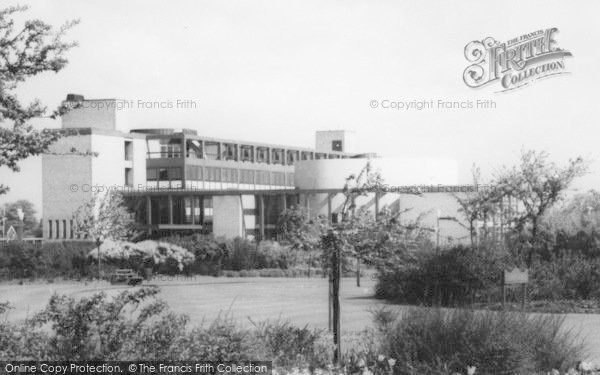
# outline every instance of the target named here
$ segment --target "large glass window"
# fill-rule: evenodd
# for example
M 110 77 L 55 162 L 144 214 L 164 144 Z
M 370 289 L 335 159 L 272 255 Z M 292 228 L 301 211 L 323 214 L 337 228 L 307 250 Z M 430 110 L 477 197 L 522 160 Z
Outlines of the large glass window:
M 131 141 L 125 141 L 124 144 L 124 156 L 125 160 L 129 161 L 133 160 L 133 142 Z
M 284 150 L 280 149 L 272 149 L 272 164 L 284 164 Z
M 214 142 L 206 141 L 205 144 L 205 148 L 204 152 L 206 157 L 206 159 L 214 160 L 218 160 L 220 159 L 219 152 L 219 144 L 218 142 Z
M 237 160 L 237 145 L 235 144 L 223 144 L 225 149 L 224 155 L 224 159 L 227 160 Z
M 254 182 L 254 171 L 252 170 L 241 169 L 239 170 L 240 176 L 240 183 L 247 184 L 253 184 Z
M 197 224 L 203 224 L 202 207 L 202 203 L 203 201 L 201 197 L 194 197 L 193 200 L 193 215 L 194 223 Z
M 243 145 L 241 147 L 240 145 L 241 153 L 241 161 L 245 161 L 250 162 L 254 161 L 253 158 L 253 146 Z
M 160 197 L 159 200 L 159 211 L 160 219 L 159 223 L 162 224 L 169 224 L 169 206 L 168 197 Z
M 268 171 L 256 171 L 256 183 L 262 185 L 270 185 L 270 172 Z
M 169 181 L 169 176 L 168 169 L 166 168 L 159 168 L 158 171 L 158 180 L 161 181 Z
M 207 172 L 206 180 L 209 181 L 216 182 L 220 182 L 221 180 L 221 168 L 213 167 L 206 167 L 206 174 Z
M 257 162 L 268 163 L 268 150 L 270 149 L 263 147 L 257 147 Z
M 147 139 L 147 146 L 148 158 L 180 158 L 182 155 L 182 138 L 173 138 L 171 139 Z
M 204 213 L 203 221 L 203 225 L 210 226 L 212 226 L 213 218 L 213 206 L 212 197 L 204 197 L 203 200 L 203 215 Z
M 222 171 L 222 180 L 223 182 L 236 183 L 238 182 L 237 169 L 227 168 L 223 168 Z
M 157 181 L 158 177 L 158 170 L 154 168 L 148 168 L 146 172 L 147 180 L 150 181 Z
M 284 186 L 285 184 L 285 174 L 282 172 L 272 172 L 273 184 L 273 185 L 280 186 Z
M 174 196 L 173 198 L 172 196 L 172 202 L 173 208 L 172 206 L 173 218 L 173 224 L 183 224 L 185 219 L 184 216 L 185 216 L 185 212 L 184 210 L 185 206 L 184 198 L 182 197 L 178 197 Z
M 186 143 L 186 156 L 189 158 L 203 158 L 203 152 L 202 148 L 201 141 L 197 140 L 187 140 Z

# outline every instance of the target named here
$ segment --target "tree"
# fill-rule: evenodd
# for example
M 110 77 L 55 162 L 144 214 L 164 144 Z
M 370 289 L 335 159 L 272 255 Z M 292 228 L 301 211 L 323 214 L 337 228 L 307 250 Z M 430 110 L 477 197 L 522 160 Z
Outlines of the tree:
M 98 260 L 98 278 L 101 278 L 100 272 L 101 264 L 100 248 L 106 239 L 115 240 L 123 240 L 133 236 L 133 230 L 134 222 L 132 213 L 125 206 L 121 193 L 114 190 L 109 190 L 103 194 L 101 193 L 95 193 L 92 197 L 76 210 L 73 216 L 74 222 L 74 232 L 79 236 L 93 240 L 97 246 Z
M 37 213 L 33 203 L 27 200 L 20 200 L 4 204 L 3 210 L 0 214 L 4 214 L 6 218 L 6 230 L 11 226 L 16 227 L 21 224 L 18 215 L 18 209 L 22 210 L 24 215 L 23 222 L 24 227 L 23 230 L 24 235 L 31 236 L 41 236 L 40 229 L 40 222 L 37 217 Z
M 494 182 L 496 199 L 507 197 L 515 198 L 522 209 L 514 211 L 510 219 L 521 239 L 526 245 L 526 265 L 531 265 L 534 255 L 541 247 L 539 231 L 542 218 L 552 206 L 563 198 L 565 192 L 575 178 L 582 176 L 587 172 L 587 163 L 580 157 L 570 160 L 566 166 L 560 167 L 548 160 L 549 155 L 545 152 L 523 151 L 521 157 L 520 165 L 510 168 L 503 167 L 497 174 Z
M 455 194 L 454 196 L 459 205 L 459 212 L 463 214 L 466 224 L 459 221 L 457 222 L 469 231 L 471 249 L 474 249 L 476 244 L 475 237 L 478 235 L 476 226 L 478 222 L 485 222 L 490 216 L 495 215 L 500 211 L 500 202 L 503 197 L 488 189 L 480 189 L 481 177 L 480 168 L 473 166 L 472 171 L 474 192 L 462 194 Z M 486 233 L 484 228 L 484 235 Z
M 67 65 L 66 52 L 77 44 L 73 42 L 65 42 L 63 38 L 68 30 L 78 23 L 77 19 L 66 23 L 56 31 L 49 25 L 39 20 L 27 20 L 20 28 L 15 28 L 14 16 L 27 10 L 23 5 L 0 10 L 0 167 L 5 166 L 15 172 L 19 172 L 18 162 L 28 157 L 46 152 L 51 144 L 60 138 L 61 134 L 47 129 L 40 131 L 36 130 L 30 123 L 32 119 L 44 117 L 47 109 L 37 100 L 29 104 L 22 104 L 14 92 L 19 84 L 36 75 L 46 72 L 59 72 Z M 50 117 L 55 118 L 69 109 L 61 105 Z M 8 192 L 8 187 L 0 183 L 0 195 Z
M 285 210 L 280 216 L 278 220 L 278 231 L 281 241 L 289 243 L 293 249 L 303 250 L 308 257 L 308 277 L 310 277 L 311 265 L 316 254 L 319 250 L 322 223 L 325 219 L 320 217 L 312 218 L 309 212 L 306 208 L 299 206 L 294 206 Z
M 356 202 L 359 197 L 368 195 L 370 193 L 380 194 L 385 188 L 381 175 L 374 169 L 369 161 L 358 175 L 352 175 L 347 178 L 343 188 L 344 200 L 340 212 L 341 220 L 335 224 L 324 222 L 321 229 L 321 246 L 326 264 L 330 265 L 330 278 L 332 299 L 333 321 L 333 337 L 335 346 L 334 361 L 338 362 L 341 358 L 341 337 L 340 320 L 341 316 L 339 296 L 341 275 L 341 266 L 348 257 L 359 259 L 368 257 L 372 260 L 376 258 L 375 252 L 379 251 L 383 258 L 393 253 L 396 262 L 405 262 L 410 256 L 407 251 L 409 247 L 398 246 L 406 236 L 406 228 L 403 228 L 398 218 L 385 212 L 383 216 L 378 213 L 369 215 L 366 210 L 357 210 Z M 369 252 L 373 256 L 367 256 Z M 392 249 L 396 249 L 395 254 Z

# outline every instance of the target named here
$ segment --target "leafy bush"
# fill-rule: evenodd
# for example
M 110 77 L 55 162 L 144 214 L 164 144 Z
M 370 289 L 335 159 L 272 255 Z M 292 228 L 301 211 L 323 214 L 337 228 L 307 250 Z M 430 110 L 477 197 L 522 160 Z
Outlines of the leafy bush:
M 93 248 L 93 244 L 88 241 L 47 242 L 42 245 L 14 241 L 0 245 L 0 279 L 29 278 L 51 278 L 55 277 L 76 278 L 91 276 L 92 264 L 86 255 L 89 250 Z
M 375 296 L 400 302 L 414 304 L 440 304 L 444 306 L 461 306 L 496 294 L 500 284 L 503 269 L 509 268 L 507 258 L 490 251 L 483 250 L 475 251 L 462 246 L 458 246 L 438 253 L 423 254 L 418 258 L 416 263 L 400 269 L 389 271 L 380 271 Z
M 255 323 L 252 329 L 240 328 L 229 313 L 222 315 L 210 324 L 191 328 L 187 316 L 173 314 L 165 303 L 156 299 L 158 288 L 141 288 L 123 292 L 111 298 L 101 293 L 77 300 L 71 297 L 54 295 L 44 310 L 25 322 L 13 324 L 0 320 L 0 360 L 198 360 L 271 360 L 276 368 L 288 370 L 292 368 L 325 369 L 331 364 L 333 349 L 331 335 L 306 327 L 300 328 L 281 320 Z M 575 337 L 561 330 L 563 319 L 557 316 L 533 316 L 520 313 L 477 312 L 464 310 L 420 309 L 412 308 L 399 315 L 388 310 L 378 310 L 375 315 L 375 329 L 343 336 L 342 366 L 352 374 L 366 367 L 380 373 L 412 374 L 416 373 L 443 374 L 463 370 L 468 365 L 477 367 L 477 374 L 528 373 L 566 368 L 580 358 L 580 346 Z
M 73 297 L 53 295 L 45 309 L 26 322 L 13 324 L 0 321 L 0 361 L 17 360 L 201 360 L 207 361 L 272 360 L 275 366 L 297 367 L 311 365 L 324 367 L 330 361 L 323 351 L 324 345 L 319 331 L 296 327 L 285 321 L 266 322 L 256 323 L 254 329 L 241 329 L 229 314 L 223 314 L 209 324 L 191 328 L 187 316 L 173 314 L 164 302 L 156 299 L 158 288 L 141 288 L 133 291 L 125 291 L 111 298 L 102 292 L 76 301 Z
M 535 263 L 532 268 L 532 285 L 530 293 L 532 299 L 548 299 L 552 300 L 567 299 L 583 299 L 596 298 L 600 297 L 600 258 L 596 258 L 590 259 L 581 254 L 577 254 L 572 252 L 563 252 L 547 261 L 539 261 Z
M 261 269 L 263 270 L 259 270 L 259 275 L 262 277 L 285 277 L 286 275 L 284 270 L 278 269 Z
M 88 256 L 94 259 L 98 259 L 98 254 L 105 261 L 119 264 L 121 266 L 129 266 L 129 268 L 139 268 L 140 264 L 159 266 L 165 274 L 173 274 L 183 270 L 185 265 L 193 263 L 195 258 L 193 254 L 185 248 L 171 243 L 151 240 L 147 240 L 135 243 L 124 241 L 107 240 L 102 243 L 99 250 L 90 250 Z
M 298 367 L 323 368 L 330 362 L 330 358 L 321 355 L 322 344 L 320 340 L 323 331 L 317 330 L 311 330 L 306 326 L 302 328 L 294 326 L 287 321 L 280 320 L 268 321 L 256 324 L 254 334 L 258 342 L 263 345 L 271 360 L 279 366 L 285 368 Z
M 195 257 L 194 263 L 187 265 L 186 270 L 191 273 L 203 275 L 209 275 L 218 276 L 223 268 L 223 261 L 228 255 L 228 249 L 225 241 L 218 241 L 209 235 L 194 234 L 187 236 L 172 236 L 161 239 L 162 241 L 171 243 L 182 247 L 193 253 Z
M 391 321 L 380 320 L 377 326 L 381 344 L 381 353 L 396 359 L 396 373 L 405 374 L 413 374 L 417 370 L 423 373 L 461 372 L 468 366 L 475 366 L 480 374 L 533 373 L 539 371 L 547 371 L 554 368 L 564 369 L 575 364 L 576 359 L 581 358 L 582 345 L 573 335 L 560 331 L 564 318 L 550 315 L 529 315 L 521 313 L 460 310 L 429 309 L 413 308 L 408 310 L 398 318 Z

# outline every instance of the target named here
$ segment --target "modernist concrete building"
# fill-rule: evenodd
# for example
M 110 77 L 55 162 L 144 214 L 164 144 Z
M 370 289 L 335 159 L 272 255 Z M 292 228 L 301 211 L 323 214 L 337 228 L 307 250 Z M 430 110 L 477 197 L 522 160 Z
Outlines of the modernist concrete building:
M 358 152 L 355 134 L 341 130 L 316 132 L 316 148 L 303 148 L 205 137 L 191 129 L 143 129 L 131 127 L 117 99 L 86 100 L 81 95 L 69 95 L 66 102 L 74 107 L 62 119 L 62 130 L 76 133 L 60 139 L 43 158 L 43 212 L 44 236 L 46 240 L 74 239 L 71 229 L 73 212 L 96 190 L 117 189 L 123 191 L 135 213 L 138 224 L 150 233 L 197 232 L 212 233 L 216 236 L 270 238 L 276 236 L 276 224 L 281 212 L 292 205 L 304 205 L 313 214 L 321 214 L 335 220 L 343 199 L 341 191 L 347 176 L 360 172 L 369 161 L 381 172 L 386 184 L 393 187 L 426 185 L 430 187 L 421 197 L 401 191 L 369 194 L 357 203 L 375 212 L 385 207 L 395 210 L 415 209 L 406 213 L 407 219 L 424 212 L 442 211 L 456 215 L 457 206 L 450 192 L 436 192 L 434 187 L 457 185 L 457 164 L 451 160 L 429 159 L 386 159 L 370 153 Z M 446 223 L 453 227 L 447 231 L 455 236 L 460 231 L 455 223 Z

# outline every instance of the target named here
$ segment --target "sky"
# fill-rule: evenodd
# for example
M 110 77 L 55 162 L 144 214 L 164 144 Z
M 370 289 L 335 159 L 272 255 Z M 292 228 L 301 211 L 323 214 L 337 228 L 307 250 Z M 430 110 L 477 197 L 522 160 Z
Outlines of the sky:
M 25 18 L 38 18 L 56 26 L 76 18 L 82 22 L 67 34 L 80 45 L 68 53 L 69 65 L 60 72 L 39 75 L 22 84 L 17 92 L 24 102 L 38 98 L 51 109 L 57 107 L 69 92 L 91 98 L 116 98 L 146 102 L 194 101 L 197 108 L 135 108 L 127 111 L 133 128 L 171 127 L 196 129 L 200 135 L 313 148 L 315 130 L 345 129 L 355 131 L 361 151 L 406 158 L 431 157 L 457 160 L 460 183 L 469 183 L 472 164 L 476 163 L 488 177 L 503 165 L 516 165 L 522 149 L 546 150 L 559 165 L 581 155 L 590 161 L 590 173 L 575 183 L 577 192 L 598 188 L 600 181 L 600 151 L 599 143 L 600 33 L 597 24 L 600 1 L 478 1 L 452 0 L 420 1 L 365 0 L 213 1 L 103 1 L 43 0 L 14 2 L 9 0 L 2 5 L 29 4 Z M 574 57 L 565 59 L 567 74 L 540 80 L 521 89 L 497 94 L 499 85 L 473 89 L 463 83 L 463 72 L 469 64 L 463 53 L 467 43 L 491 36 L 502 42 L 540 29 L 559 28 L 555 38 L 559 47 L 571 51 Z M 22 198 L 31 200 L 41 211 L 41 157 L 21 161 L 19 174 L 0 167 L 0 182 L 11 186 L 11 193 L 0 197 L 0 204 Z M 494 100 L 495 108 L 399 110 L 381 107 L 385 102 Z M 37 120 L 37 127 L 60 127 L 60 121 Z M 371 107 L 373 99 L 380 105 Z

